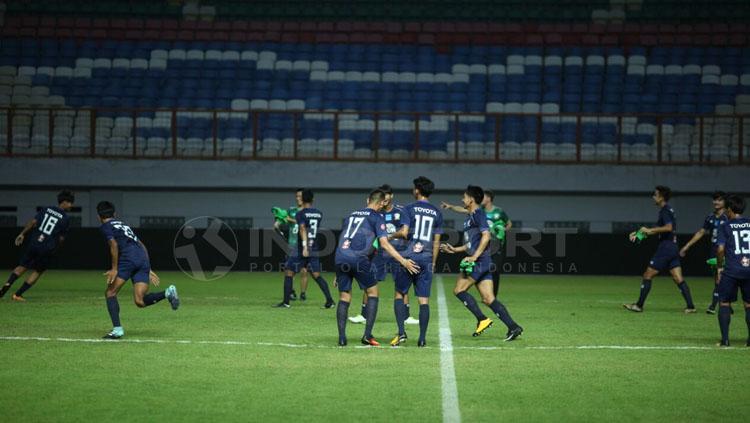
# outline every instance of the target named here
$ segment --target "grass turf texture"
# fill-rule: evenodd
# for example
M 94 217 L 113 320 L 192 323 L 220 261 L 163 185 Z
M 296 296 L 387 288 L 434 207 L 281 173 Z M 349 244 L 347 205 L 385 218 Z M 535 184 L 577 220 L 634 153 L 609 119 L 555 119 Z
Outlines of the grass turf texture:
M 428 349 L 416 349 L 417 327 L 409 326 L 410 339 L 404 348 L 355 348 L 364 326 L 348 324 L 350 348 L 336 348 L 335 310 L 322 310 L 323 297 L 311 280 L 307 303 L 293 302 L 290 310 L 269 307 L 281 298 L 282 274 L 234 273 L 215 282 L 195 282 L 178 273 L 161 273 L 163 287 L 175 282 L 182 298 L 183 308 L 173 313 L 166 301 L 142 310 L 133 305 L 129 286 L 120 293 L 121 315 L 128 342 L 79 342 L 100 337 L 111 327 L 103 298 L 104 282 L 100 273 L 51 271 L 26 295 L 28 303 L 12 303 L 9 292 L 0 304 L 0 353 L 5 359 L 0 375 L 4 391 L 0 403 L 5 421 L 36 420 L 162 420 L 307 421 L 368 419 L 378 421 L 438 421 L 442 419 L 437 300 L 433 290 Z M 746 395 L 750 387 L 746 374 L 749 349 L 744 347 L 747 333 L 741 306 L 735 305 L 732 328 L 733 349 L 712 348 L 719 338 L 716 317 L 702 313 L 712 290 L 710 279 L 689 280 L 700 313 L 683 315 L 684 302 L 674 284 L 666 278 L 657 278 L 643 314 L 628 313 L 620 305 L 638 297 L 639 277 L 506 276 L 499 296 L 526 331 L 518 342 L 503 343 L 504 327 L 496 318 L 495 326 L 476 339 L 470 336 L 476 321 L 452 294 L 453 274 L 442 278 L 448 304 L 461 415 L 465 421 L 540 420 L 555 417 L 564 420 L 720 420 L 748 414 Z M 382 299 L 374 333 L 384 345 L 396 333 L 392 307 L 392 282 L 381 283 Z M 563 347 L 602 346 L 709 347 L 705 350 L 679 350 L 567 349 Z M 71 338 L 78 341 L 11 340 L 7 337 Z M 350 314 L 358 313 L 360 294 L 357 290 Z M 220 344 L 238 340 L 241 344 Z

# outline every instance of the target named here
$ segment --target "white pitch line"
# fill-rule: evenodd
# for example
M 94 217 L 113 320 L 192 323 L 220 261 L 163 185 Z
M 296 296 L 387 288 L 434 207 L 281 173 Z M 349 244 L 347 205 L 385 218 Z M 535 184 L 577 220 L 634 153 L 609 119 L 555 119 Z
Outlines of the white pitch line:
M 10 336 L 0 336 L 0 341 L 14 341 L 27 342 L 31 341 L 44 342 L 77 343 L 102 343 L 113 344 L 122 343 L 147 344 L 212 345 L 241 346 L 254 346 L 277 347 L 299 349 L 341 349 L 340 346 L 328 345 L 257 342 L 226 340 L 174 340 L 123 338 L 119 340 L 107 340 L 99 338 L 36 337 Z M 750 351 L 748 347 L 736 347 L 722 348 L 707 346 L 635 346 L 619 345 L 581 345 L 579 346 L 533 346 L 513 347 L 491 346 L 455 346 L 452 350 L 496 351 L 541 350 L 662 350 L 666 351 L 695 350 L 711 350 L 715 351 L 734 350 Z M 383 351 L 407 351 L 409 348 L 374 348 Z M 346 348 L 365 349 L 373 349 L 373 347 L 365 346 L 353 346 Z
M 437 275 L 437 305 L 439 317 L 440 366 L 441 370 L 442 398 L 442 406 L 443 422 L 457 423 L 461 421 L 455 370 L 453 355 L 453 349 L 447 304 L 443 287 L 442 277 Z

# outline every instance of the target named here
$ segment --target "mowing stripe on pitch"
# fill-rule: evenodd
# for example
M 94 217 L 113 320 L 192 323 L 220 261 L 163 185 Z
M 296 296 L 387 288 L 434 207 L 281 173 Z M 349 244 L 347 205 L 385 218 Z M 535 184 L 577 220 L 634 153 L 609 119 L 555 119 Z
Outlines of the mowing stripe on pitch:
M 441 367 L 442 400 L 443 422 L 460 422 L 461 418 L 459 406 L 456 378 L 453 355 L 453 349 L 448 311 L 443 284 L 441 276 L 437 276 L 437 305 L 439 317 L 440 369 Z
M 142 344 L 181 345 L 206 345 L 275 347 L 299 349 L 341 349 L 341 347 L 330 345 L 300 344 L 219 340 L 174 340 L 123 338 L 119 340 L 109 340 L 98 338 L 36 337 L 12 336 L 0 336 L 0 341 L 39 342 L 116 344 L 121 343 Z M 514 347 L 492 346 L 454 346 L 451 350 L 489 351 L 504 351 L 535 350 L 539 351 L 550 350 L 620 350 L 647 351 L 651 350 L 674 351 L 704 350 L 709 351 L 750 351 L 748 347 L 728 347 L 722 348 L 707 346 L 665 346 L 613 345 L 581 345 L 579 346 L 534 346 Z M 353 346 L 348 348 L 399 352 L 408 351 L 410 348 L 375 348 L 368 346 Z M 428 350 L 433 349 L 427 346 Z

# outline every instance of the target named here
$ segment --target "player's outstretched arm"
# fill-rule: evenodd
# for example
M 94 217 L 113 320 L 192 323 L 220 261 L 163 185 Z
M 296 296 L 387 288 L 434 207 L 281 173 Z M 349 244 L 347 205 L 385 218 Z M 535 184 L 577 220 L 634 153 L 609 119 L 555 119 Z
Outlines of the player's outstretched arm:
M 689 249 L 703 237 L 707 232 L 702 228 L 697 231 L 689 241 L 684 245 L 680 251 L 680 257 L 684 257 Z
M 24 243 L 23 242 L 25 238 L 26 235 L 36 226 L 37 222 L 36 218 L 32 218 L 32 219 L 28 221 L 24 227 L 21 232 L 15 239 L 15 246 L 19 246 Z
M 117 243 L 114 239 L 108 240 L 110 250 L 111 260 L 111 266 L 109 270 L 103 274 L 106 276 L 106 281 L 108 285 L 111 285 L 115 280 L 117 276 L 117 272 L 119 251 Z
M 443 209 L 447 209 L 458 213 L 469 214 L 468 210 L 461 206 L 453 205 L 445 202 L 441 202 L 441 206 Z
M 387 236 L 383 236 L 379 238 L 380 247 L 384 249 L 387 253 L 403 266 L 409 273 L 414 274 L 418 273 L 419 267 L 413 260 L 407 259 L 400 255 L 396 249 L 388 242 Z
M 667 233 L 672 232 L 673 228 L 673 227 L 672 223 L 669 223 L 663 226 L 650 228 L 644 227 L 640 228 L 640 231 L 646 234 L 647 235 L 652 235 L 662 233 Z

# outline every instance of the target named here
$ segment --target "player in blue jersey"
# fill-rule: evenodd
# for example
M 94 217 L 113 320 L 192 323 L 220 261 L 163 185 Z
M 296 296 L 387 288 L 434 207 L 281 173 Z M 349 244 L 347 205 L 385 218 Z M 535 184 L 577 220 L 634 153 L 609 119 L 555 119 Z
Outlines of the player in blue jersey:
M 394 239 L 393 236 L 402 225 L 402 220 L 404 213 L 402 206 L 394 204 L 394 197 L 392 188 L 389 184 L 384 184 L 377 188 L 386 193 L 386 205 L 381 213 L 384 219 L 391 243 L 397 251 L 402 252 L 406 247 L 405 241 L 401 239 Z M 376 269 L 376 281 L 381 282 L 386 279 L 387 274 L 391 274 L 395 283 L 396 276 L 396 272 L 400 266 L 385 252 L 382 249 L 378 248 L 373 259 L 373 264 Z M 349 317 L 349 321 L 353 323 L 365 323 L 365 310 L 367 299 L 367 293 L 363 292 L 361 311 L 360 315 Z M 418 320 L 411 317 L 409 311 L 409 301 L 408 294 L 403 294 L 403 302 L 406 308 L 406 318 L 403 323 L 410 324 L 419 324 Z
M 748 338 L 745 346 L 750 347 L 750 219 L 741 216 L 746 207 L 744 199 L 736 195 L 728 195 L 726 199 L 726 213 L 729 220 L 719 229 L 717 244 L 717 265 L 720 273 L 719 292 L 719 298 L 720 304 L 718 318 L 721 335 L 720 346 L 729 346 L 729 328 L 732 312 L 731 303 L 737 301 L 737 289 L 741 290 L 745 313 L 745 319 L 748 329 Z
M 375 249 L 373 245 L 376 240 L 383 249 L 410 273 L 417 273 L 418 267 L 413 260 L 403 258 L 389 242 L 384 219 L 380 213 L 386 203 L 386 194 L 381 190 L 376 189 L 370 193 L 367 199 L 367 207 L 353 212 L 349 217 L 344 220 L 335 255 L 336 277 L 336 285 L 340 292 L 340 300 L 337 309 L 337 321 L 340 347 L 347 345 L 346 328 L 348 310 L 351 300 L 352 281 L 356 280 L 361 289 L 366 291 L 368 298 L 365 309 L 366 319 L 364 335 L 360 341 L 365 345 L 380 346 L 371 333 L 377 313 L 379 292 L 374 268 L 372 262 Z
M 643 227 L 629 235 L 631 242 L 635 241 L 639 232 L 647 236 L 658 235 L 658 246 L 656 251 L 643 275 L 638 302 L 622 305 L 628 310 L 635 312 L 642 312 L 647 297 L 650 291 L 653 277 L 664 271 L 668 270 L 686 302 L 685 313 L 695 313 L 695 307 L 693 303 L 689 288 L 682 275 L 679 253 L 676 236 L 677 226 L 674 209 L 668 203 L 671 197 L 671 189 L 665 186 L 656 186 L 652 198 L 659 211 L 657 225 L 651 228 Z
M 445 243 L 441 248 L 442 252 L 452 253 L 467 252 L 468 256 L 462 260 L 464 269 L 459 276 L 454 289 L 454 294 L 474 315 L 477 319 L 477 326 L 472 336 L 479 336 L 488 328 L 492 326 L 493 322 L 483 314 L 474 298 L 468 293 L 468 289 L 474 284 L 479 290 L 482 300 L 507 327 L 506 341 L 513 341 L 522 334 L 523 328 L 514 321 L 505 306 L 494 296 L 491 262 L 488 246 L 490 242 L 491 235 L 485 212 L 480 206 L 484 197 L 484 193 L 481 187 L 469 185 L 463 195 L 462 202 L 469 214 L 464 224 L 464 244 L 458 248 Z
M 117 294 L 128 279 L 133 282 L 133 296 L 135 304 L 140 308 L 152 305 L 166 298 L 174 311 L 178 309 L 180 302 L 175 285 L 171 285 L 164 291 L 148 294 L 149 282 L 159 287 L 159 277 L 151 270 L 149 255 L 145 246 L 128 225 L 115 217 L 115 207 L 111 202 L 103 201 L 97 204 L 97 213 L 101 223 L 100 230 L 107 241 L 111 257 L 111 269 L 105 272 L 107 285 L 105 293 L 107 308 L 114 328 L 105 335 L 103 339 L 118 339 L 124 336 L 124 330 L 120 322 Z
M 25 281 L 12 297 L 14 301 L 24 302 L 23 294 L 34 285 L 45 271 L 53 254 L 63 242 L 69 228 L 69 219 L 67 213 L 73 206 L 75 198 L 71 191 L 63 190 L 57 196 L 58 205 L 42 208 L 25 226 L 22 231 L 15 239 L 15 246 L 22 246 L 27 234 L 31 233 L 30 240 L 18 266 L 12 272 L 0 290 L 0 299 L 10 289 L 14 282 L 24 274 L 29 269 L 33 270 Z
M 327 309 L 332 308 L 335 304 L 331 296 L 327 282 L 321 275 L 321 267 L 318 255 L 318 244 L 317 237 L 322 219 L 322 212 L 312 206 L 314 195 L 310 189 L 303 189 L 300 193 L 303 207 L 296 213 L 295 218 L 298 228 L 298 235 L 297 248 L 291 250 L 285 266 L 284 293 L 282 302 L 273 306 L 277 308 L 289 308 L 293 286 L 293 278 L 303 268 L 307 268 L 325 296 L 326 301 L 323 307 Z
M 406 239 L 406 245 L 401 254 L 405 257 L 414 261 L 419 267 L 418 273 L 410 274 L 400 267 L 394 276 L 396 287 L 396 294 L 394 304 L 398 333 L 391 342 L 391 346 L 398 346 L 407 341 L 407 335 L 404 328 L 404 322 L 408 313 L 403 298 L 413 285 L 419 304 L 419 317 L 420 333 L 417 346 L 423 348 L 426 344 L 426 334 L 430 317 L 429 298 L 431 292 L 432 278 L 440 246 L 440 239 L 442 232 L 443 219 L 441 210 L 429 202 L 429 198 L 434 190 L 434 183 L 423 175 L 413 180 L 413 194 L 416 201 L 403 208 L 404 215 L 401 228 L 394 236 Z
M 710 235 L 711 241 L 711 251 L 709 257 L 709 261 L 716 260 L 718 233 L 727 220 L 725 213 L 725 193 L 721 191 L 717 191 L 712 196 L 712 202 L 713 210 L 712 214 L 708 215 L 704 221 L 703 225 L 683 247 L 680 251 L 680 256 L 685 257 L 689 249 L 702 238 L 706 235 Z M 718 285 L 719 281 L 718 274 L 714 266 L 714 274 L 715 284 L 712 296 L 712 301 L 706 311 L 709 314 L 715 314 L 715 309 L 718 302 Z

